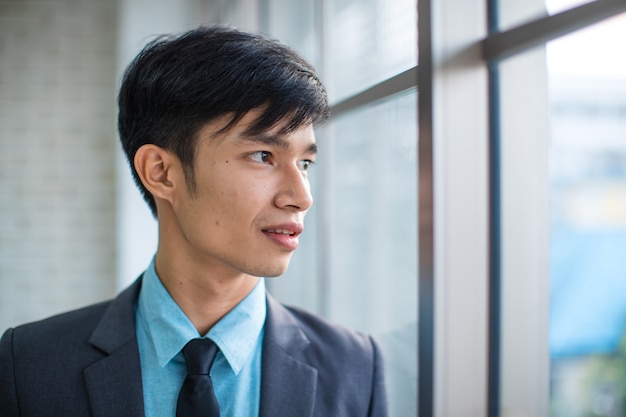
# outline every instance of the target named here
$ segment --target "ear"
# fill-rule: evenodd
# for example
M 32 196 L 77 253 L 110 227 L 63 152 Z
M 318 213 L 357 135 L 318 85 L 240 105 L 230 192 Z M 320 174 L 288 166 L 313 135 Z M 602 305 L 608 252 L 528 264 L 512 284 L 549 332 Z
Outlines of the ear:
M 178 174 L 182 171 L 180 163 L 177 157 L 160 147 L 153 144 L 147 144 L 140 147 L 137 151 L 134 158 L 134 166 L 143 184 L 156 200 L 156 198 L 166 200 L 172 203 L 173 192 L 179 181 Z

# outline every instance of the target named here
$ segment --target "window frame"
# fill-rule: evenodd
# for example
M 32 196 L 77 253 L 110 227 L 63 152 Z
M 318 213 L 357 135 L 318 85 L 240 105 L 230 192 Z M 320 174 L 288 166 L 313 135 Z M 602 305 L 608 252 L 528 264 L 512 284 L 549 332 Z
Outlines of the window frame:
M 506 30 L 499 31 L 498 17 L 501 10 L 511 6 L 510 0 L 467 1 L 453 0 L 418 0 L 419 33 L 419 186 L 419 340 L 418 383 L 419 389 L 419 417 L 481 415 L 502 416 L 502 384 L 508 384 L 508 396 L 519 408 L 532 411 L 529 415 L 546 415 L 549 394 L 547 372 L 548 360 L 538 357 L 548 335 L 532 339 L 536 349 L 517 359 L 526 363 L 538 363 L 542 365 L 528 373 L 535 392 L 524 392 L 524 387 L 512 386 L 511 381 L 502 379 L 502 344 L 507 343 L 502 332 L 502 315 L 502 261 L 519 255 L 504 247 L 502 231 L 511 225 L 503 224 L 502 167 L 501 119 L 508 116 L 502 113 L 500 92 L 503 87 L 498 66 L 503 59 L 516 56 L 551 40 L 625 11 L 626 3 L 618 0 L 599 0 L 549 16 L 544 16 Z M 472 174 L 470 154 L 453 167 L 446 152 L 458 141 L 449 125 L 466 122 L 465 117 L 481 120 L 463 134 L 488 154 L 488 173 L 475 172 L 469 185 L 474 191 L 473 199 L 482 203 L 464 202 L 456 207 L 451 202 L 459 191 L 455 176 Z M 533 270 L 546 269 L 544 255 L 528 246 L 523 256 Z M 481 84 L 470 100 L 465 99 L 471 87 L 454 84 L 454 78 L 464 76 Z M 478 8 L 487 18 L 483 27 L 474 26 L 467 15 Z M 547 224 L 547 219 L 539 209 L 530 212 L 525 220 L 538 225 Z M 517 103 L 515 110 L 530 120 L 541 111 Z M 479 291 L 472 292 L 474 306 L 461 301 L 458 295 L 468 291 L 467 280 Z M 547 185 L 547 172 L 526 178 L 530 191 L 536 191 L 542 174 Z M 467 218 L 473 210 L 488 215 L 488 222 Z M 549 290 L 545 278 L 542 286 L 528 286 L 524 290 Z M 547 204 L 547 194 L 539 192 L 537 205 Z M 464 250 L 480 261 L 471 264 L 463 255 Z M 479 242 L 469 242 L 463 237 L 469 234 Z M 487 144 L 478 138 L 486 136 L 485 129 L 489 134 Z M 535 235 L 535 241 L 546 240 L 544 235 Z M 522 237 L 507 235 L 506 239 L 518 240 Z M 459 261 L 468 263 L 465 268 L 458 268 Z M 466 332 L 467 327 L 475 330 L 471 335 Z M 543 321 L 549 320 L 545 309 Z M 487 83 L 481 83 L 486 74 Z

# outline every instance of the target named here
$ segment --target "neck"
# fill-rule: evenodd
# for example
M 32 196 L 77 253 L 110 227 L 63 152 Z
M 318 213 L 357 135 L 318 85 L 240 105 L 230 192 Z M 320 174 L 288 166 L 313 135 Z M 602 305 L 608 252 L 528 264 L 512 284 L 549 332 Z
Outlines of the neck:
M 229 274 L 193 260 L 178 253 L 172 254 L 166 250 L 160 244 L 155 260 L 155 265 L 158 276 L 170 295 L 191 321 L 201 335 L 206 334 L 213 326 L 242 300 L 246 297 L 258 282 L 259 278 L 241 273 L 233 273 Z

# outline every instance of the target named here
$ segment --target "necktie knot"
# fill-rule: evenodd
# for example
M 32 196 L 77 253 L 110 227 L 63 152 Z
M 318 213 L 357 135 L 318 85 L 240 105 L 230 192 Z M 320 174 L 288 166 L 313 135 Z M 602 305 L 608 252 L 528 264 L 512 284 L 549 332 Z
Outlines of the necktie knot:
M 218 351 L 218 348 L 212 340 L 205 338 L 197 338 L 190 341 L 185 345 L 182 351 L 186 362 L 188 373 L 190 375 L 208 375 L 211 367 L 214 361 Z

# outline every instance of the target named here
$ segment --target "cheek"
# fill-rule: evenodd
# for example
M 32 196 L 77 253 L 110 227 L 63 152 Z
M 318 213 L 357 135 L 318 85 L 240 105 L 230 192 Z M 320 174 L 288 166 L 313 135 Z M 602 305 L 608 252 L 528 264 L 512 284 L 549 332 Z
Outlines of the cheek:
M 233 227 L 232 222 L 249 223 L 270 205 L 272 201 L 272 184 L 268 183 L 267 178 L 259 177 L 250 173 L 246 175 L 239 175 L 232 165 L 224 163 L 220 166 L 212 166 L 211 172 L 204 172 L 204 181 L 198 182 L 198 197 L 202 202 L 199 207 L 204 213 L 200 212 L 196 215 L 210 217 L 204 219 L 215 226 L 226 227 Z
M 259 202 L 255 197 L 254 186 L 250 187 L 239 187 L 233 188 L 225 187 L 207 197 L 209 208 L 208 212 L 212 213 L 216 226 L 223 225 L 232 225 L 233 223 L 242 225 L 255 215 L 255 210 L 259 208 Z
M 221 196 L 225 199 L 239 204 L 248 205 L 252 204 L 256 205 L 260 205 L 271 198 L 272 190 L 272 186 L 261 178 L 246 178 L 246 179 L 234 182 L 232 182 L 228 185 L 225 184 L 221 191 Z

